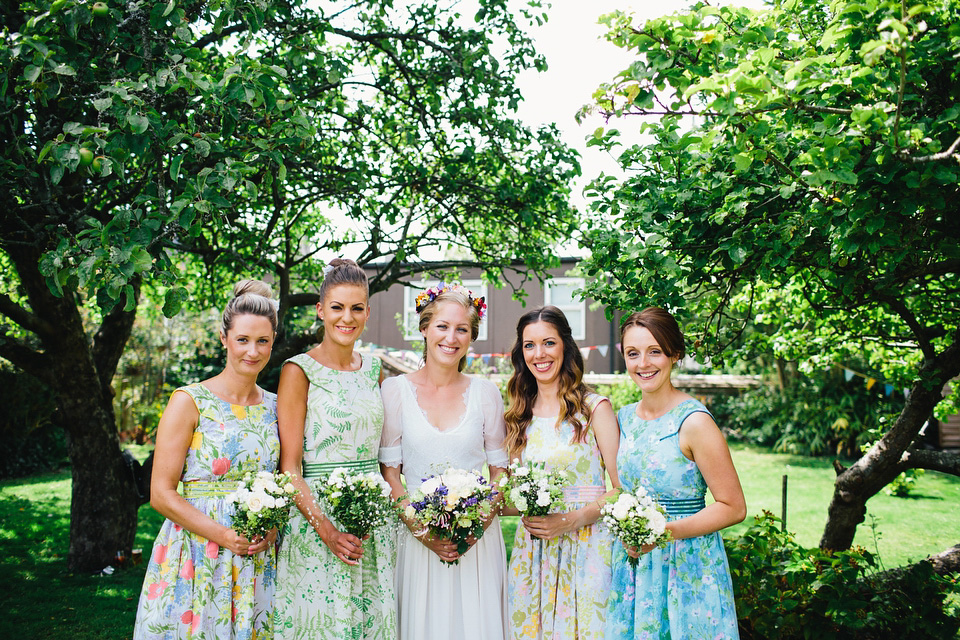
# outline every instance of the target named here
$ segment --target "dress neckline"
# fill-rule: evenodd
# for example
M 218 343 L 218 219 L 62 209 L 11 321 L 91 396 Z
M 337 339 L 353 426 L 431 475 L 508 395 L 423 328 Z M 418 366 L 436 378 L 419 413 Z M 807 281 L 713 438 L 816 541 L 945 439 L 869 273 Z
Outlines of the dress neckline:
M 401 376 L 411 395 L 418 412 L 424 423 L 434 431 L 441 434 L 450 433 L 460 429 L 464 422 L 469 412 L 469 396 L 474 385 L 475 378 L 469 377 L 468 385 L 462 395 L 464 410 L 458 419 L 455 425 L 447 429 L 441 429 L 435 426 L 428 418 L 426 412 L 420 404 L 417 393 L 416 386 L 409 380 L 407 374 Z
M 360 359 L 361 365 L 356 369 L 340 369 L 328 366 L 320 362 L 308 352 L 303 352 L 301 355 L 309 359 L 314 365 L 323 369 L 344 373 L 355 373 L 363 371 L 368 361 L 368 360 L 364 358 L 362 353 L 356 352 Z
M 688 396 L 675 405 L 667 409 L 658 415 L 650 418 L 645 418 L 639 415 L 638 410 L 641 403 L 637 403 L 632 412 L 637 419 L 647 422 L 653 422 L 658 420 L 669 414 L 685 404 L 689 402 L 699 402 L 694 398 Z
M 198 382 L 197 386 L 201 388 L 212 397 L 230 406 L 251 407 L 259 406 L 264 404 L 266 400 L 266 392 L 258 386 L 256 387 L 260 392 L 260 398 L 258 402 L 247 404 L 242 404 L 234 403 L 220 396 L 208 387 L 202 382 Z

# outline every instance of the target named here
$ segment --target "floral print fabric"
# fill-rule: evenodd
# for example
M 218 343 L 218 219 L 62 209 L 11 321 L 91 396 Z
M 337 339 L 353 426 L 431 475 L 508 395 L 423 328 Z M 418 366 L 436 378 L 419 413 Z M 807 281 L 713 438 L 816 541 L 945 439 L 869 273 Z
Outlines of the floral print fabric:
M 275 551 L 273 547 L 252 557 L 236 555 L 213 542 L 186 530 L 168 519 L 163 524 L 150 556 L 139 604 L 134 632 L 135 640 L 183 639 L 204 640 L 261 640 L 272 637 L 272 612 L 275 575 Z M 216 396 L 200 383 L 176 390 L 190 394 L 201 416 L 186 456 L 183 478 L 185 498 L 195 507 L 219 523 L 230 526 L 234 506 L 226 502 L 230 481 L 239 477 L 241 465 L 251 465 L 260 470 L 275 471 L 279 457 L 275 395 L 264 391 L 262 404 L 251 406 L 232 405 Z M 207 490 L 190 496 L 193 482 L 202 482 Z
M 298 509 L 293 508 L 290 521 L 283 535 L 278 568 L 277 607 L 274 617 L 277 637 L 287 639 L 394 639 L 397 634 L 396 596 L 394 590 L 394 571 L 396 551 L 396 527 L 389 524 L 376 529 L 364 543 L 364 555 L 358 565 L 347 565 L 333 554 Z M 329 510 L 319 496 L 325 477 L 311 477 L 307 470 L 311 465 L 369 461 L 372 469 L 376 470 L 383 419 L 383 406 L 379 391 L 380 359 L 365 357 L 358 371 L 342 371 L 324 367 L 306 353 L 288 360 L 300 367 L 309 380 L 304 436 L 303 464 L 306 481 L 322 510 L 329 515 Z
M 514 639 L 598 640 L 604 637 L 604 622 L 611 577 L 610 570 L 612 537 L 601 522 L 549 540 L 534 539 L 519 522 L 508 571 L 509 624 Z M 572 443 L 573 426 L 565 421 L 557 427 L 556 418 L 534 418 L 527 429 L 528 441 L 523 454 L 524 460 L 543 462 L 547 469 L 566 473 L 571 494 L 593 494 L 584 501 L 567 500 L 567 511 L 575 510 L 596 499 L 606 491 L 604 466 L 592 429 L 587 431 L 585 442 Z M 595 407 L 606 398 L 590 396 L 591 405 Z
M 729 567 L 720 532 L 671 542 L 663 549 L 656 549 L 641 556 L 636 570 L 631 568 L 622 545 L 615 544 L 613 556 L 613 577 L 605 637 L 612 639 L 726 639 L 739 637 Z M 679 430 L 684 420 L 694 412 L 708 412 L 699 401 L 687 399 L 657 419 L 648 421 L 637 417 L 635 403 L 624 407 L 617 413 L 621 431 L 621 440 L 617 460 L 617 469 L 622 486 L 629 491 L 642 484 L 657 501 L 682 500 L 702 500 L 708 487 L 695 463 L 684 456 L 679 446 Z M 668 513 L 668 520 L 678 519 Z

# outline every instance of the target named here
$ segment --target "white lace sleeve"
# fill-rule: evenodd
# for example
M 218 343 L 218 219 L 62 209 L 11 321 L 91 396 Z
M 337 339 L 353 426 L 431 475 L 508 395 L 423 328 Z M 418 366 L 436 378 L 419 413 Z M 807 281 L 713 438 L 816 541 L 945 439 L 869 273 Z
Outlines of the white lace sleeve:
M 384 408 L 384 420 L 379 451 L 379 462 L 390 467 L 399 467 L 402 462 L 401 444 L 402 436 L 402 421 L 401 380 L 395 376 L 384 380 L 381 386 L 381 392 Z
M 504 446 L 506 431 L 502 397 L 496 384 L 488 380 L 481 380 L 480 400 L 483 417 L 484 446 L 488 466 L 506 467 L 508 463 L 508 456 Z

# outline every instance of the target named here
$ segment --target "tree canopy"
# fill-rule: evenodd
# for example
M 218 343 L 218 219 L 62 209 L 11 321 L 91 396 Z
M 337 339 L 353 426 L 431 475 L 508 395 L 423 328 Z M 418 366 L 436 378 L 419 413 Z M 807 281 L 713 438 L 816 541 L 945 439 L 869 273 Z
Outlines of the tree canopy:
M 960 60 L 960 8 L 948 0 L 924 3 L 895 0 L 779 0 L 760 10 L 697 3 L 688 11 L 634 25 L 627 14 L 608 15 L 609 41 L 636 54 L 634 63 L 598 90 L 595 105 L 613 124 L 597 130 L 590 143 L 617 150 L 621 127 L 635 126 L 650 142 L 618 150 L 628 177 L 599 176 L 588 189 L 597 222 L 584 240 L 593 251 L 588 272 L 613 276 L 609 285 L 599 278 L 589 294 L 619 309 L 657 304 L 679 311 L 697 354 L 723 361 L 758 339 L 778 355 L 815 367 L 856 362 L 910 394 L 904 409 L 883 438 L 849 469 L 840 469 L 821 546 L 837 549 L 849 547 L 867 500 L 906 468 L 922 467 L 960 474 L 960 456 L 910 449 L 915 437 L 941 398 L 943 384 L 960 373 L 960 121 Z
M 420 270 L 420 257 L 435 251 L 444 266 L 481 266 L 492 279 L 517 262 L 538 271 L 553 263 L 544 247 L 572 233 L 573 213 L 567 204 L 568 179 L 579 171 L 575 154 L 560 143 L 552 127 L 533 132 L 513 117 L 521 97 L 513 79 L 521 70 L 545 66 L 524 29 L 543 18 L 536 1 L 518 11 L 501 0 L 480 0 L 466 16 L 460 3 L 324 2 L 101 2 L 42 0 L 3 6 L 0 48 L 0 136 L 5 148 L 0 160 L 0 261 L 7 267 L 0 293 L 0 355 L 57 391 L 60 421 L 70 435 L 74 488 L 70 564 L 76 568 L 98 568 L 131 543 L 136 520 L 132 486 L 117 441 L 110 386 L 145 287 L 158 292 L 165 315 L 175 314 L 185 302 L 202 306 L 221 299 L 233 279 L 271 274 L 279 290 L 282 312 L 315 302 L 321 265 L 316 256 L 338 253 L 383 265 L 371 284 L 375 292 Z M 276 357 L 301 348 L 310 337 L 295 329 L 277 347 Z

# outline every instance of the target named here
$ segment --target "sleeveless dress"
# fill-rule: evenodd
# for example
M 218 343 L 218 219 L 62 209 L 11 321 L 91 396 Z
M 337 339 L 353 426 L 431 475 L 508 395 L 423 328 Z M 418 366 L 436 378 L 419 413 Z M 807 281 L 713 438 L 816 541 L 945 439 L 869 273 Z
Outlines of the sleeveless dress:
M 613 538 L 602 522 L 598 522 L 549 540 L 534 539 L 522 524 L 518 524 L 508 572 L 508 619 L 514 639 L 601 640 L 604 636 L 604 623 L 611 578 L 610 567 Z M 567 420 L 556 426 L 556 418 L 534 417 L 527 429 L 528 440 L 522 459 L 544 462 L 547 470 L 565 470 L 569 484 L 564 490 L 567 511 L 576 510 L 601 497 L 606 491 L 605 470 L 592 428 L 587 430 L 584 442 L 572 443 L 573 427 Z M 605 398 L 591 393 L 587 401 L 594 410 Z
M 707 535 L 669 542 L 665 549 L 656 549 L 641 556 L 636 571 L 629 565 L 625 551 L 620 543 L 614 545 L 612 586 L 605 637 L 613 639 L 653 638 L 692 639 L 739 638 L 729 565 L 720 533 L 715 532 Z M 669 521 L 695 514 L 703 508 L 707 486 L 696 464 L 684 456 L 679 445 L 679 430 L 685 419 L 695 412 L 710 412 L 695 399 L 687 399 L 657 419 L 648 421 L 637 417 L 635 403 L 624 407 L 617 413 L 622 435 L 617 461 L 618 474 L 623 487 L 629 490 L 642 484 L 667 511 Z
M 406 640 L 502 640 L 506 637 L 505 618 L 506 593 L 505 574 L 505 548 L 498 518 L 494 518 L 484 535 L 455 565 L 446 565 L 401 524 L 396 571 L 396 586 L 398 601 L 399 639 Z M 414 492 L 426 477 L 439 474 L 449 468 L 480 471 L 485 462 L 492 466 L 505 467 L 508 459 L 503 448 L 505 429 L 501 396 L 495 384 L 485 379 L 472 377 L 464 396 L 465 411 L 457 427 L 440 431 L 428 422 L 417 401 L 415 389 L 405 375 L 385 380 L 382 386 L 385 414 L 384 432 L 380 455 L 381 464 L 395 467 L 401 465 L 408 492 Z
M 276 555 L 275 546 L 253 556 L 240 556 L 166 519 L 155 542 L 146 572 L 133 635 L 135 640 L 175 639 L 210 640 L 232 639 L 243 640 L 271 638 Z M 262 403 L 253 406 L 234 405 L 216 396 L 201 383 L 178 388 L 192 398 L 199 412 L 199 420 L 188 450 L 182 475 L 182 494 L 188 502 L 220 524 L 230 526 L 235 507 L 224 499 L 236 486 L 242 469 L 276 471 L 279 455 L 275 394 L 264 392 Z
M 386 525 L 375 530 L 364 543 L 364 555 L 358 565 L 347 565 L 334 555 L 297 508 L 292 508 L 290 521 L 283 535 L 278 562 L 275 626 L 277 638 L 342 639 L 392 639 L 396 637 L 396 602 L 393 586 L 395 551 L 395 525 Z M 364 357 L 361 368 L 356 371 L 342 371 L 325 367 L 305 353 L 287 360 L 302 369 L 309 382 L 303 448 L 302 474 L 322 511 L 330 513 L 317 491 L 336 467 L 343 466 L 354 472 L 380 472 L 377 460 L 383 418 L 383 409 L 378 386 L 381 364 L 378 358 Z

